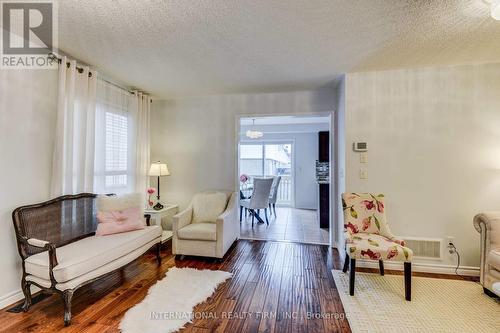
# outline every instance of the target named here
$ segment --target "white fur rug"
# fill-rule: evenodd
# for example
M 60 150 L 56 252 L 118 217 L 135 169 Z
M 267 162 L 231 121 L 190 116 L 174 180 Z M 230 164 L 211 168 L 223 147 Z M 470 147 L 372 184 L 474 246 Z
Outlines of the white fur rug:
M 217 286 L 232 276 L 231 273 L 223 271 L 201 270 L 189 268 L 179 268 L 173 267 L 167 272 L 165 277 L 149 289 L 148 294 L 143 301 L 127 311 L 120 324 L 120 328 L 123 333 L 165 333 L 174 332 L 184 327 L 187 323 L 192 321 L 193 313 L 193 308 L 198 304 L 204 301 L 213 294 Z
M 406 332 L 428 332 L 451 333 L 500 332 L 500 304 L 492 298 L 485 295 L 480 285 L 474 282 L 436 278 L 412 277 L 412 302 L 405 301 L 403 276 L 389 275 L 381 276 L 377 274 L 356 272 L 354 297 L 349 295 L 348 274 L 334 270 L 333 275 L 347 317 L 353 333 L 362 332 L 381 332 L 386 333 L 393 332 L 397 333 Z

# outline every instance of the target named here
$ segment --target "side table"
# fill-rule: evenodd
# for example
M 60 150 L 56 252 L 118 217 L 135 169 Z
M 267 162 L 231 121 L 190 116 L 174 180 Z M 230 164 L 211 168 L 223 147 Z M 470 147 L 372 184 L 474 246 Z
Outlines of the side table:
M 163 209 L 159 210 L 150 209 L 150 208 L 145 209 L 145 214 L 151 215 L 150 221 L 151 225 L 157 225 L 161 226 L 163 230 L 162 235 L 162 240 L 161 238 L 162 243 L 163 243 L 171 239 L 173 234 L 172 231 L 172 217 L 178 213 L 179 209 L 178 205 L 166 204 Z

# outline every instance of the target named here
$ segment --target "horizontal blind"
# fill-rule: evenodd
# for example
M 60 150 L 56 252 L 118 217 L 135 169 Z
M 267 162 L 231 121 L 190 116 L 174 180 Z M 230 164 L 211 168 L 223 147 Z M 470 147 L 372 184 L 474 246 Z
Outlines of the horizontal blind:
M 127 116 L 119 113 L 110 112 L 106 112 L 105 117 L 105 186 L 108 188 L 119 187 L 123 187 L 127 186 L 128 148 L 128 120 Z

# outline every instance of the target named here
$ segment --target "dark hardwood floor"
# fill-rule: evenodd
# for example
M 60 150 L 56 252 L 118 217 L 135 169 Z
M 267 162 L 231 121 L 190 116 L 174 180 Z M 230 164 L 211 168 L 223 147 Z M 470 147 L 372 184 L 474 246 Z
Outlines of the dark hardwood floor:
M 0 311 L 0 332 L 117 332 L 120 320 L 126 311 L 145 297 L 150 286 L 163 277 L 166 271 L 172 266 L 205 269 L 219 269 L 232 272 L 235 276 L 219 287 L 212 297 L 195 308 L 196 318 L 183 332 L 331 332 L 350 332 L 348 321 L 343 316 L 344 312 L 330 270 L 342 268 L 337 251 L 326 246 L 279 242 L 251 241 L 240 240 L 230 250 L 222 262 L 207 258 L 187 257 L 183 260 L 176 260 L 171 252 L 169 243 L 163 248 L 163 264 L 158 267 L 153 253 L 145 255 L 118 272 L 77 290 L 73 299 L 73 323 L 66 329 L 63 324 L 63 306 L 59 296 L 54 295 L 32 306 L 28 313 L 9 313 L 5 309 Z

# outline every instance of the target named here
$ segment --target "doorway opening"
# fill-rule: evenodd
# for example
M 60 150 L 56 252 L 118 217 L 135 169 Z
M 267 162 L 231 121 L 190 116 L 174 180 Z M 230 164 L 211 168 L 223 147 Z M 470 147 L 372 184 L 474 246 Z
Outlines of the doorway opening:
M 325 178 L 325 160 L 320 163 L 322 151 L 330 151 L 329 139 L 325 148 L 321 138 L 321 133 L 330 133 L 330 115 L 320 115 L 294 116 L 273 116 L 243 117 L 239 119 L 238 146 L 238 180 L 240 196 L 240 220 L 241 238 L 250 239 L 287 241 L 330 245 L 329 222 L 330 211 L 329 204 L 329 191 L 324 191 Z M 260 179 L 267 179 L 271 188 L 264 188 Z M 320 217 L 325 215 L 326 209 L 327 223 L 320 224 Z M 327 166 L 326 176 L 329 177 L 329 170 Z M 263 204 L 263 198 L 268 200 Z

